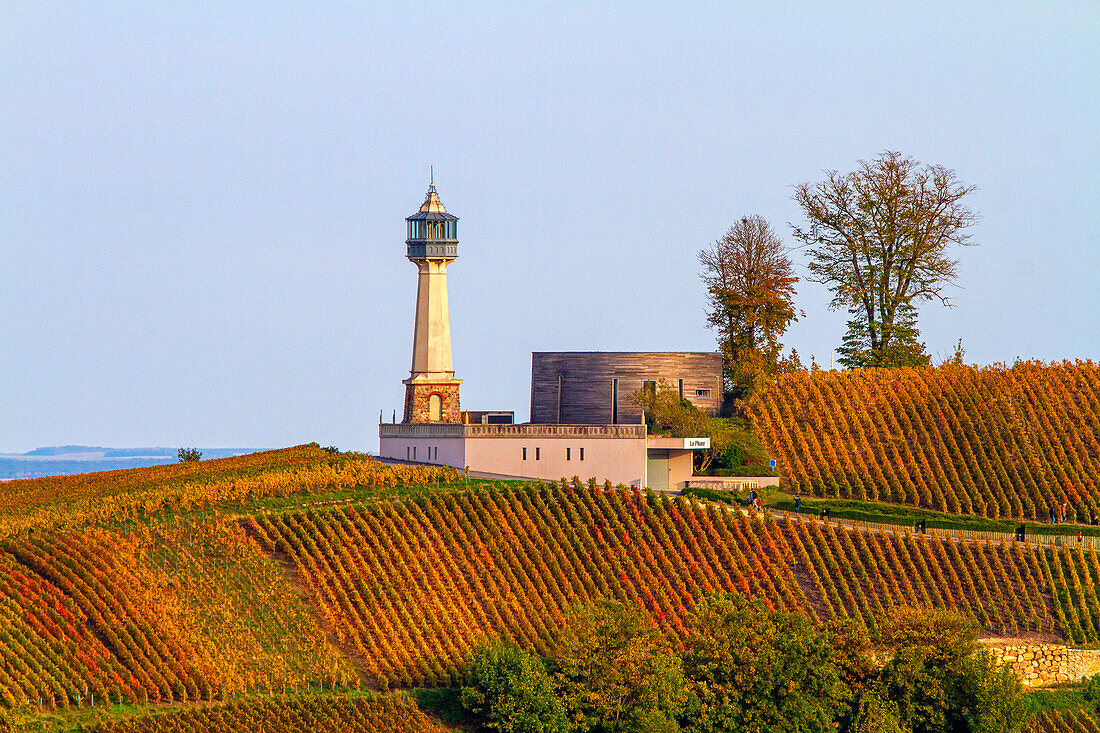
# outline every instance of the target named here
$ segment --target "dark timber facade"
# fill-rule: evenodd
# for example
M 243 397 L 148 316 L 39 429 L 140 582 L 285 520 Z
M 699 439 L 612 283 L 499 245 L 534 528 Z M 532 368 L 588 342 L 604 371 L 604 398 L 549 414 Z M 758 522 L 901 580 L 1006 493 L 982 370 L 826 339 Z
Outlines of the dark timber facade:
M 641 411 L 629 397 L 637 391 L 663 380 L 679 391 L 682 396 L 711 415 L 717 414 L 721 407 L 722 393 L 722 358 L 720 353 L 696 352 L 533 352 L 530 423 L 549 424 L 636 424 L 641 422 Z

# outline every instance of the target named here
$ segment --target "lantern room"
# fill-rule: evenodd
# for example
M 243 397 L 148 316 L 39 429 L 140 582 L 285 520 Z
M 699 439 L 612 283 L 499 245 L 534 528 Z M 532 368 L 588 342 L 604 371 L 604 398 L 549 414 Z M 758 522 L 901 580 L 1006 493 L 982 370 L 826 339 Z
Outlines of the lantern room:
M 453 260 L 457 258 L 457 225 L 458 217 L 448 214 L 438 196 L 433 179 L 430 185 L 426 199 L 417 213 L 407 218 L 407 258 L 411 260 L 436 259 Z

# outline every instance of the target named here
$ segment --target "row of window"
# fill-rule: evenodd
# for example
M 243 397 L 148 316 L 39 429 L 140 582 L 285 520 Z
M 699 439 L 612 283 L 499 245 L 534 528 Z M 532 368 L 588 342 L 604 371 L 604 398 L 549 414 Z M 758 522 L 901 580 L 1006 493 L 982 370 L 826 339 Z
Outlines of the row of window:
M 408 239 L 457 239 L 457 221 L 444 221 L 440 222 L 416 220 L 408 222 Z
M 426 461 L 430 462 L 434 460 L 438 462 L 438 447 L 430 446 L 427 449 L 427 456 Z M 417 461 L 417 446 L 406 446 L 406 460 Z
M 655 394 L 657 390 L 658 380 L 643 380 L 642 385 L 643 391 L 647 391 Z M 712 391 L 710 388 L 696 388 L 694 391 L 695 396 L 699 398 L 710 398 Z M 678 379 L 678 388 L 680 396 L 684 397 L 684 390 L 683 379 Z
M 565 447 L 565 458 L 567 461 L 572 460 L 573 453 L 571 447 Z M 584 447 L 578 447 L 578 460 L 582 461 L 585 460 L 585 451 Z M 541 460 L 541 447 L 534 447 L 534 460 Z M 528 460 L 528 447 L 522 447 L 522 460 Z

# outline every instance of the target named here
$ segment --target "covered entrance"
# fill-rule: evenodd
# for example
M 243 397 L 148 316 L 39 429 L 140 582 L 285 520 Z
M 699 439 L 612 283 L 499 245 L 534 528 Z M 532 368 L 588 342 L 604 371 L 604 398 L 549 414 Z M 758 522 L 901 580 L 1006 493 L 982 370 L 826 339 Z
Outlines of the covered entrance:
M 681 490 L 693 474 L 693 451 L 710 448 L 710 438 L 675 438 L 659 436 L 647 436 L 646 486 L 656 491 Z

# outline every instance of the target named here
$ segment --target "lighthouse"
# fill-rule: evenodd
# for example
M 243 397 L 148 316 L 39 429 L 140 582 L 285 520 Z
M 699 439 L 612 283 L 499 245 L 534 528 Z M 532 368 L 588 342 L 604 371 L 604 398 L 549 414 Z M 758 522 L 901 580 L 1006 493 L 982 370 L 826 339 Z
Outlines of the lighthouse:
M 407 218 L 407 258 L 418 268 L 418 278 L 412 359 L 409 378 L 403 381 L 406 387 L 403 423 L 461 423 L 459 395 L 460 380 L 455 378 L 452 355 L 446 274 L 448 266 L 457 259 L 457 217 L 447 212 L 437 193 L 433 174 L 425 200 L 417 212 Z

